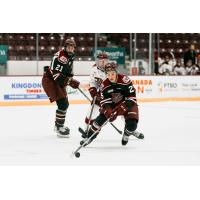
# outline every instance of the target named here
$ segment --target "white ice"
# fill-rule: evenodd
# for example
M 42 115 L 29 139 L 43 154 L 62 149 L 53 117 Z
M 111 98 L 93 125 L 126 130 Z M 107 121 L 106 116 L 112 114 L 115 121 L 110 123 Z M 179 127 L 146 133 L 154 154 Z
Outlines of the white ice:
M 51 106 L 40 106 L 4 107 L 0 107 L 0 165 L 200 165 L 200 102 L 163 102 L 161 103 L 140 103 L 140 118 L 138 130 L 144 133 L 145 139 L 141 140 L 131 137 L 127 146 L 121 146 L 121 136 L 108 124 L 104 127 L 96 140 L 87 147 L 80 150 L 81 155 L 80 158 L 70 157 L 71 153 L 78 147 L 81 136 L 78 130 L 79 126 L 83 127 L 85 115 L 87 112 L 88 105 L 70 105 L 67 115 L 67 123 L 71 131 L 71 136 L 69 139 L 63 138 L 58 138 L 53 130 L 55 115 L 55 105 Z M 123 131 L 123 125 L 120 118 L 113 123 Z

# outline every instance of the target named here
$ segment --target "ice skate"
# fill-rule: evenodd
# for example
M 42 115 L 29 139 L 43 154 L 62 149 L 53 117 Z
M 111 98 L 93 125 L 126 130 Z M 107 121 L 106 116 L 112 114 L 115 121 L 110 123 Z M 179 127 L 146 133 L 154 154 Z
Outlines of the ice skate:
M 139 139 L 144 139 L 144 135 L 141 133 L 137 131 L 135 131 L 130 135 L 132 135 Z
M 95 134 L 92 130 L 91 132 L 91 128 L 86 136 L 86 138 L 81 141 L 80 140 L 80 145 L 83 145 L 84 143 L 84 147 L 91 143 L 97 136 L 99 132 L 100 131 L 96 131 Z
M 83 138 L 87 138 L 87 134 L 85 129 L 85 132 L 80 126 L 78 129 L 81 134 L 82 139 Z
M 86 138 L 86 139 L 80 141 L 80 145 L 83 145 L 83 147 L 85 147 L 88 145 L 94 140 L 91 138 L 91 139 Z M 85 144 L 84 143 L 85 143 Z M 84 144 L 84 145 L 83 144 Z
M 68 127 L 55 125 L 54 130 L 56 132 L 58 137 L 65 138 L 69 138 L 70 130 Z
M 122 137 L 122 141 L 121 142 L 124 147 L 128 142 L 129 140 L 129 135 L 128 135 L 124 132 Z

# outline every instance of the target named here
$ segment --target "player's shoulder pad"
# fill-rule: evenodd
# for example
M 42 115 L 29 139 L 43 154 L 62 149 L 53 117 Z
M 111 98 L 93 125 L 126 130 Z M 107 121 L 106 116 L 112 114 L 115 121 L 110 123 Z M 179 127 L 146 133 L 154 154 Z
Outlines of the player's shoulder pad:
M 97 65 L 95 64 L 91 67 L 91 71 L 97 71 Z
M 94 64 L 91 69 L 90 74 L 94 76 L 97 74 L 97 68 Z
M 92 68 L 96 68 L 97 66 L 95 63 L 92 67 Z
M 59 50 L 61 51 L 57 52 L 57 55 L 58 61 L 64 64 L 66 64 L 68 60 L 66 53 L 65 54 L 64 50 Z
M 110 84 L 109 85 L 109 80 L 107 79 L 105 79 L 100 86 L 100 91 L 102 91 L 106 89 Z
M 118 83 L 124 84 L 128 84 L 127 85 L 131 83 L 131 80 L 127 75 L 123 74 L 119 74 L 118 77 Z

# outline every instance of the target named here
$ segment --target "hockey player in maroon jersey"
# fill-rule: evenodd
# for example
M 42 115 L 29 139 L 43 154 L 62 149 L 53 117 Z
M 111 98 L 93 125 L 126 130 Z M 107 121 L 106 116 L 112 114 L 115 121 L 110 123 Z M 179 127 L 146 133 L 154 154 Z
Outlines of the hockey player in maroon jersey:
M 108 63 L 105 67 L 105 73 L 106 71 L 107 78 L 102 84 L 100 89 L 102 98 L 100 104 L 101 104 L 100 113 L 93 123 L 91 127 L 88 132 L 88 138 L 92 136 L 96 131 L 96 134 L 90 139 L 86 145 L 90 143 L 94 139 L 95 139 L 105 122 L 108 121 L 113 122 L 118 116 L 122 115 L 125 119 L 125 123 L 124 132 L 122 138 L 122 145 L 126 145 L 128 142 L 130 134 L 140 139 L 144 138 L 143 134 L 136 131 L 137 126 L 139 118 L 138 110 L 138 106 L 137 102 L 135 89 L 132 84 L 132 82 L 127 76 L 123 74 L 119 74 L 117 71 L 117 65 L 114 63 Z M 87 140 L 83 140 L 81 143 L 85 142 Z
M 44 72 L 45 70 L 42 80 L 42 85 L 46 93 L 49 98 L 50 102 L 52 102 L 56 101 L 57 107 L 56 113 L 55 126 L 54 130 L 57 132 L 57 136 L 62 137 L 68 137 L 70 132 L 69 128 L 64 126 L 65 118 L 67 109 L 69 105 L 66 89 L 66 86 L 70 86 L 75 89 L 79 87 L 80 82 L 74 79 L 73 78 L 73 62 L 75 58 L 75 53 L 74 53 L 76 45 L 74 39 L 70 38 L 66 40 L 63 51 L 61 50 L 55 54 L 52 60 L 50 67 L 45 67 Z

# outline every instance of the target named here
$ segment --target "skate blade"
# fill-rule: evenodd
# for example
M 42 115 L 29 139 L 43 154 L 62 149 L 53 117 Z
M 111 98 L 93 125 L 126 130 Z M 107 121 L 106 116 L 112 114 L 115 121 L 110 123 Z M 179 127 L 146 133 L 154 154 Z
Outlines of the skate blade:
M 67 135 L 62 135 L 58 133 L 57 132 L 57 137 L 62 138 L 69 138 L 71 136 Z

